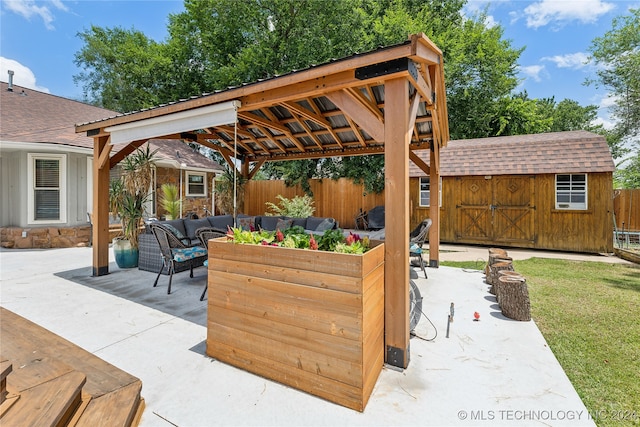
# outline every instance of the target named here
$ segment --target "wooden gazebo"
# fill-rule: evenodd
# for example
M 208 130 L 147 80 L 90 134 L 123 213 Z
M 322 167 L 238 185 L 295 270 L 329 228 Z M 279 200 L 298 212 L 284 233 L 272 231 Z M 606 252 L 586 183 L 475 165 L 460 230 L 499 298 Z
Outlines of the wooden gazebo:
M 439 152 L 449 139 L 442 52 L 424 34 L 415 34 L 403 43 L 229 89 L 76 126 L 76 130 L 94 138 L 93 200 L 93 275 L 108 275 L 108 211 L 109 169 L 151 138 L 177 139 L 193 141 L 220 152 L 231 166 L 241 164 L 240 173 L 250 179 L 264 162 L 298 159 L 361 155 L 383 153 L 385 157 L 386 238 L 385 243 L 385 359 L 388 364 L 405 368 L 409 360 L 409 272 L 407 267 L 409 255 L 409 159 L 430 175 L 431 182 L 439 182 Z M 429 212 L 433 223 L 430 234 L 430 266 L 437 267 L 439 263 L 439 208 L 433 203 Z M 414 150 L 430 150 L 430 167 L 415 154 Z M 122 147 L 112 156 L 113 146 Z

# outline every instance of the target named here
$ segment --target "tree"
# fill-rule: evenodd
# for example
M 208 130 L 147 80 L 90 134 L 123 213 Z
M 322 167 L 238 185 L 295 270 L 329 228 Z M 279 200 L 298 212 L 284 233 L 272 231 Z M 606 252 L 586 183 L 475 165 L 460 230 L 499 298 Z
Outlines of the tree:
M 614 175 L 615 188 L 622 188 L 635 189 L 640 188 L 640 152 L 637 152 L 635 156 L 629 158 L 619 164 Z
M 170 63 L 165 56 L 161 45 L 149 39 L 141 32 L 134 30 L 126 30 L 119 27 L 111 29 L 93 26 L 89 29 L 77 34 L 86 44 L 75 56 L 74 63 L 84 71 L 74 76 L 74 83 L 82 83 L 85 97 L 95 104 L 115 111 L 126 112 L 154 106 L 164 101 L 162 84 L 156 77 L 169 74 Z
M 612 29 L 603 36 L 594 39 L 589 49 L 592 59 L 597 67 L 597 80 L 590 80 L 586 83 L 607 88 L 614 97 L 616 103 L 612 109 L 613 116 L 619 120 L 617 126 L 621 135 L 637 140 L 640 132 L 640 9 L 630 9 L 630 15 L 618 17 L 613 20 Z

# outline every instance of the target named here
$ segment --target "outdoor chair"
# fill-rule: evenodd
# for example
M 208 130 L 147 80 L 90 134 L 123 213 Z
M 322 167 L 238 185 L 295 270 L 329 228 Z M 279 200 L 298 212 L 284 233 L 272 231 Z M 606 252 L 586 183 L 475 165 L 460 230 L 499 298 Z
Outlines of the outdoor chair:
M 419 226 L 410 233 L 410 257 L 413 265 L 413 260 L 417 262 L 416 266 L 420 266 L 426 278 L 428 278 L 427 275 L 424 261 L 422 255 L 424 242 L 428 241 L 429 230 L 433 221 L 429 217 L 428 219 L 423 220 Z
M 208 240 L 213 239 L 226 236 L 226 233 L 222 230 L 216 228 L 206 227 L 201 227 L 203 228 L 198 228 L 195 232 L 196 237 L 199 239 L 203 247 L 208 250 Z M 200 299 L 200 301 L 204 301 L 203 300 L 208 288 L 208 278 Z M 208 259 L 204 261 L 204 265 L 208 267 Z
M 149 225 L 158 242 L 163 260 L 163 264 L 159 271 L 154 283 L 153 287 L 156 287 L 160 276 L 165 268 L 168 268 L 169 282 L 167 294 L 171 294 L 172 277 L 176 268 L 185 265 L 190 266 L 190 278 L 193 278 L 193 267 L 195 263 L 199 263 L 206 260 L 208 253 L 207 249 L 199 246 L 191 246 L 185 241 L 181 241 L 167 226 L 157 223 L 150 223 Z

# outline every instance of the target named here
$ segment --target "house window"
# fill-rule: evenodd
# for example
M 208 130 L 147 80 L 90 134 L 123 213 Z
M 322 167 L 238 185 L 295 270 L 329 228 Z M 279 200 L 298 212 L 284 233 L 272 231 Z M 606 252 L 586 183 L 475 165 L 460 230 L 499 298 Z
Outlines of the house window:
M 66 155 L 32 154 L 28 155 L 28 186 L 29 190 L 28 211 L 29 218 L 28 223 L 32 224 L 41 223 L 66 223 Z
M 202 197 L 206 196 L 206 173 L 202 173 L 192 172 L 187 171 L 187 196 L 191 196 Z
M 420 207 L 429 207 L 431 198 L 430 189 L 430 177 L 420 177 Z M 439 193 L 439 206 L 442 206 L 442 181 L 440 178 Z
M 556 209 L 575 210 L 587 210 L 587 174 L 558 174 L 556 177 Z

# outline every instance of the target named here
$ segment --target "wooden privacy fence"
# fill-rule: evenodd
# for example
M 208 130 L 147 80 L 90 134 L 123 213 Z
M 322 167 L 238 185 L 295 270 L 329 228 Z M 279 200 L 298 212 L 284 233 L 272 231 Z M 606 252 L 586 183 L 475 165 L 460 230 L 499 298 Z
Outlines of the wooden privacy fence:
M 616 225 L 618 231 L 640 231 L 640 189 L 619 189 L 614 191 L 614 210 Z
M 384 204 L 384 193 L 376 194 L 365 193 L 363 184 L 355 184 L 349 178 L 342 178 L 337 180 L 327 179 L 314 179 L 309 181 L 313 195 L 315 211 L 314 216 L 335 218 L 341 228 L 355 228 L 354 218 L 360 209 L 367 211 L 376 206 Z M 300 186 L 292 187 L 286 187 L 283 180 L 251 180 L 246 183 L 243 213 L 250 215 L 264 215 L 267 209 L 265 202 L 278 203 L 277 195 L 281 195 L 288 199 L 305 194 Z

